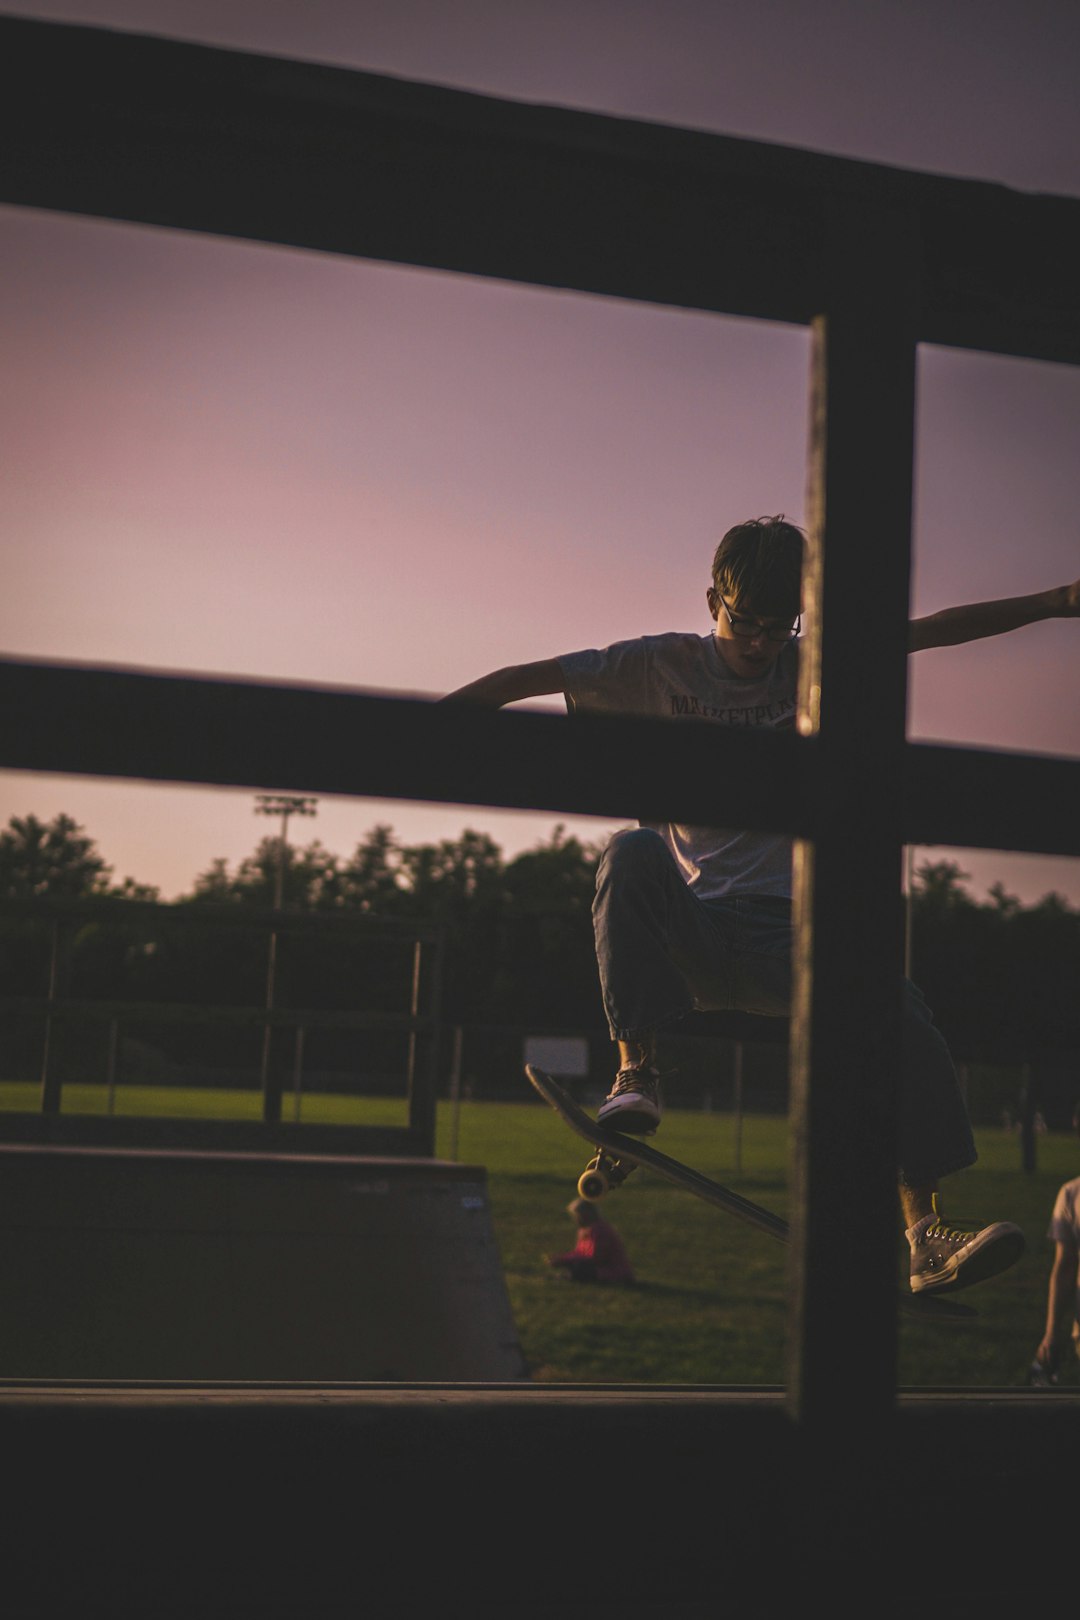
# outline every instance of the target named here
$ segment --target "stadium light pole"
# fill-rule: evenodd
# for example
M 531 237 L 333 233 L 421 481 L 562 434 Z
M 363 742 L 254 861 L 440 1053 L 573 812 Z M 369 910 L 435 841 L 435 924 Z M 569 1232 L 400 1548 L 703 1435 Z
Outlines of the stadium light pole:
M 313 797 L 278 794 L 259 794 L 256 798 L 255 814 L 281 816 L 281 829 L 277 845 L 274 899 L 274 910 L 281 910 L 283 902 L 285 859 L 287 846 L 289 818 L 293 815 L 313 816 L 317 814 L 317 799 Z
M 293 815 L 313 816 L 317 814 L 315 797 L 279 794 L 259 794 L 256 799 L 255 814 L 281 816 L 281 830 L 277 841 L 273 907 L 279 913 L 283 906 L 286 857 L 289 818 Z M 272 1031 L 269 1016 L 265 1024 L 262 1047 L 261 1080 L 264 1120 L 276 1123 L 280 1118 L 280 1095 L 271 1096 L 268 1088 Z M 273 1011 L 275 989 L 277 930 L 272 925 L 269 937 L 265 1009 L 268 1015 Z

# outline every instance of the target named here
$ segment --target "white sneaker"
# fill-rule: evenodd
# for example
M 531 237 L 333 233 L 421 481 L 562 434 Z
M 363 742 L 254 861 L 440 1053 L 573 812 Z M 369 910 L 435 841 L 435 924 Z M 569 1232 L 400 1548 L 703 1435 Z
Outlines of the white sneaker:
M 611 1091 L 598 1110 L 597 1123 L 609 1126 L 627 1134 L 651 1134 L 660 1123 L 662 1108 L 660 1096 L 660 1074 L 651 1065 L 620 1069 Z
M 985 1280 L 1015 1263 L 1025 1251 L 1025 1238 L 1020 1228 L 1009 1222 L 998 1222 L 978 1230 L 964 1230 L 948 1226 L 939 1218 L 935 1194 L 932 1213 L 907 1233 L 911 1249 L 910 1285 L 912 1292 L 956 1290 Z

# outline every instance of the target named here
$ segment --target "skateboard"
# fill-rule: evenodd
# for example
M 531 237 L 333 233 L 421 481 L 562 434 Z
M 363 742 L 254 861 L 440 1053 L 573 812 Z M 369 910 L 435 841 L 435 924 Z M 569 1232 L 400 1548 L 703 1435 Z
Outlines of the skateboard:
M 570 1128 L 597 1150 L 578 1182 L 579 1195 L 594 1202 L 621 1184 L 636 1167 L 649 1168 L 673 1184 L 785 1243 L 789 1242 L 789 1225 L 783 1218 L 661 1152 L 638 1137 L 632 1137 L 596 1123 L 545 1071 L 527 1064 L 526 1075 L 535 1090 Z M 923 1294 L 915 1295 L 900 1287 L 897 1294 L 899 1308 L 906 1314 L 927 1319 L 966 1321 L 977 1317 L 977 1311 L 971 1306 L 938 1296 Z

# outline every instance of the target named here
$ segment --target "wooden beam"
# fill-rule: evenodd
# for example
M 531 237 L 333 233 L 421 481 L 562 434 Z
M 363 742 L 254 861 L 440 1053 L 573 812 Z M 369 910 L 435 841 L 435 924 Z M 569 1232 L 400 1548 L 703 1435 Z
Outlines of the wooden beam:
M 911 844 L 947 844 L 1048 854 L 1080 855 L 1080 760 L 927 744 L 908 745 L 903 800 L 904 842 Z
M 833 1455 L 878 1432 L 896 1397 L 896 1202 L 898 1059 L 901 1043 L 901 796 L 904 755 L 918 264 L 917 224 L 909 216 L 875 213 L 830 218 L 835 266 L 826 311 L 814 324 L 809 497 L 810 553 L 804 591 L 811 626 L 800 664 L 799 729 L 816 738 L 821 753 L 814 840 L 796 846 L 796 976 L 791 1025 L 792 1261 L 788 1371 L 789 1406 L 795 1418 L 833 1436 Z
M 115 1620 L 164 1613 L 209 1616 L 293 1614 L 323 1620 L 358 1610 L 357 1587 L 394 1596 L 373 1606 L 389 1616 L 446 1610 L 453 1590 L 465 1586 L 472 1611 L 488 1617 L 513 1605 L 531 1617 L 588 1613 L 597 1584 L 597 1546 L 619 1546 L 626 1536 L 626 1492 L 612 1487 L 592 1492 L 589 1536 L 568 1536 L 555 1556 L 537 1556 L 538 1528 L 552 1517 L 551 1485 L 578 1459 L 603 1459 L 607 1479 L 663 1480 L 648 1509 L 653 1549 L 639 1560 L 617 1607 L 628 1620 L 737 1611 L 754 1615 L 822 1608 L 835 1617 L 916 1613 L 932 1593 L 937 1607 L 996 1620 L 1031 1608 L 1033 1591 L 1070 1591 L 1075 1580 L 1075 1461 L 1080 1440 L 1080 1405 L 1074 1388 L 1036 1394 L 1021 1388 L 901 1396 L 893 1440 L 870 1474 L 845 1478 L 828 1504 L 836 1528 L 831 1546 L 812 1536 L 806 1507 L 823 1493 L 821 1440 L 788 1423 L 776 1390 L 534 1383 L 499 1385 L 125 1383 L 0 1380 L 0 1429 L 11 1488 L 5 1514 L 5 1564 L 9 1585 L 33 1591 L 36 1614 L 79 1614 L 90 1591 L 107 1591 Z M 929 1489 L 948 1525 L 916 1538 L 912 1513 Z M 123 1526 L 123 1589 L 117 1575 L 117 1526 Z M 178 1524 L 188 1529 L 178 1557 Z
M 724 731 L 706 722 L 508 712 L 335 690 L 0 660 L 0 710 L 6 717 L 0 741 L 0 764 L 10 768 L 256 788 L 564 811 L 613 817 L 658 819 L 677 812 L 680 818 L 707 824 L 721 814 L 734 825 L 807 830 L 798 808 L 810 802 L 801 782 L 813 766 L 813 746 L 792 735 L 760 730 Z
M 808 324 L 822 305 L 828 248 L 822 222 L 828 210 L 902 207 L 914 217 L 925 247 L 924 294 L 918 334 L 921 341 L 1080 363 L 1080 202 L 644 122 L 519 103 L 356 71 L 109 31 L 3 17 L 0 21 L 0 201 L 244 238 L 717 312 Z
M 818 771 L 817 740 L 785 733 L 727 730 L 700 723 L 511 711 L 492 712 L 352 690 L 0 659 L 0 768 L 154 781 L 482 805 L 621 818 L 716 820 L 810 837 L 819 819 L 833 816 L 832 802 L 810 792 Z M 903 841 L 1080 856 L 1080 761 L 929 744 L 907 744 L 901 797 Z M 702 770 L 703 740 L 711 766 Z
M 185 1149 L 210 1153 L 279 1154 L 294 1158 L 300 1155 L 324 1157 L 352 1155 L 431 1158 L 434 1140 L 428 1131 L 410 1126 L 294 1123 L 128 1115 L 97 1115 L 62 1112 L 18 1113 L 6 1110 L 0 1113 L 0 1145 L 47 1145 L 56 1147 L 125 1149 L 141 1153 Z M 402 1117 L 407 1108 L 402 1099 Z
M 353 910 L 312 912 L 246 905 L 241 909 L 230 903 L 200 901 L 197 906 L 178 906 L 171 902 L 132 900 L 97 894 L 88 898 L 8 897 L 3 902 L 5 916 L 28 920 L 65 921 L 92 921 L 123 926 L 135 934 L 141 929 L 152 933 L 154 925 L 167 922 L 170 930 L 180 927 L 223 929 L 247 932 L 274 928 L 281 934 L 338 934 L 344 943 L 412 943 L 417 940 L 434 943 L 442 936 L 438 923 L 395 917 L 379 917 Z

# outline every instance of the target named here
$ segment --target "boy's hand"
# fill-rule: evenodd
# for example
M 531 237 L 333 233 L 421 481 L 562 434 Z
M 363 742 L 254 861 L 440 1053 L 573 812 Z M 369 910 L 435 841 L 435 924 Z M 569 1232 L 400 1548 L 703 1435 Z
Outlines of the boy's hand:
M 1058 1348 L 1054 1336 L 1046 1335 L 1040 1343 L 1036 1351 L 1034 1359 L 1044 1370 L 1048 1374 L 1053 1375 L 1058 1371 L 1059 1355 Z
M 1061 587 L 1062 605 L 1059 616 L 1070 617 L 1080 617 L 1080 579 L 1071 584 Z

